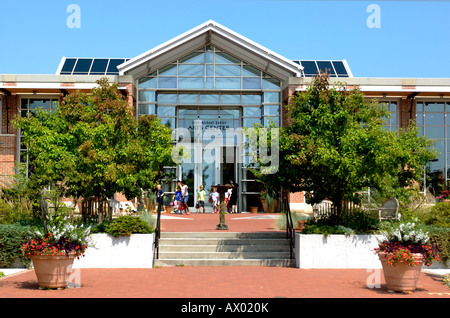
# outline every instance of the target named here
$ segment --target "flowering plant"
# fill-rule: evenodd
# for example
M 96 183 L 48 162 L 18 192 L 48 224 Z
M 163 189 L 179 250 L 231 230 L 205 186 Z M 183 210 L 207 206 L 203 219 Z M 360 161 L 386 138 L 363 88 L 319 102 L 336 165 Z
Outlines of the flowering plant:
M 21 250 L 25 257 L 29 259 L 33 255 L 45 253 L 53 256 L 58 255 L 67 255 L 72 252 L 74 252 L 76 257 L 83 256 L 88 244 L 90 232 L 90 227 L 86 228 L 82 226 L 74 225 L 67 216 L 59 215 L 47 217 L 48 222 L 47 229 L 48 230 L 36 229 L 31 230 L 29 234 L 22 243 Z
M 436 197 L 437 199 L 442 201 L 443 200 L 448 200 L 448 199 L 450 195 L 450 190 L 444 190 L 440 193 L 442 194 L 438 197 Z
M 381 233 L 383 237 L 375 251 L 375 253 L 383 252 L 388 254 L 387 263 L 394 266 L 396 264 L 402 262 L 409 265 L 419 265 L 413 254 L 418 253 L 422 254 L 425 266 L 430 266 L 434 260 L 439 260 L 439 248 L 435 245 L 429 244 L 429 238 L 428 233 L 424 231 L 417 222 L 417 218 L 411 222 L 389 223 L 392 225 Z

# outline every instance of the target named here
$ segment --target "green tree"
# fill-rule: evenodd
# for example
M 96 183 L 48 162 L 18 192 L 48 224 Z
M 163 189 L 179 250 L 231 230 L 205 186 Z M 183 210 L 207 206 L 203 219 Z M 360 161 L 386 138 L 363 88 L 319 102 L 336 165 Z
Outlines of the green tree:
M 48 186 L 59 189 L 62 195 L 87 198 L 94 197 L 99 201 L 99 218 L 103 213 L 101 204 L 117 192 L 121 192 L 128 198 L 139 197 L 143 189 L 155 188 L 158 179 L 162 177 L 162 166 L 171 164 L 171 154 L 172 144 L 170 128 L 162 125 L 156 116 L 149 115 L 141 116 L 136 120 L 132 110 L 117 89 L 117 84 L 110 85 L 106 79 L 100 79 L 96 87 L 89 94 L 78 92 L 67 95 L 59 107 L 52 112 L 37 111 L 36 116 L 30 115 L 15 120 L 16 126 L 21 129 L 23 140 L 27 146 L 30 159 L 30 178 L 41 187 Z
M 413 191 L 417 191 L 416 180 L 421 180 L 423 176 L 423 168 L 428 161 L 436 157 L 435 152 L 431 150 L 432 142 L 423 137 L 419 137 L 415 128 L 402 129 L 398 132 L 391 132 L 383 127 L 384 119 L 390 116 L 385 107 L 381 107 L 377 101 L 367 101 L 362 93 L 356 88 L 348 91 L 342 83 L 331 88 L 326 74 L 318 74 L 306 91 L 293 96 L 286 108 L 288 116 L 286 125 L 280 130 L 279 172 L 273 177 L 289 191 L 304 191 L 312 193 L 311 203 L 315 203 L 327 198 L 332 201 L 337 210 L 337 223 L 342 222 L 342 207 L 344 200 L 359 202 L 358 191 L 369 186 L 377 189 L 386 195 L 399 198 L 406 197 Z

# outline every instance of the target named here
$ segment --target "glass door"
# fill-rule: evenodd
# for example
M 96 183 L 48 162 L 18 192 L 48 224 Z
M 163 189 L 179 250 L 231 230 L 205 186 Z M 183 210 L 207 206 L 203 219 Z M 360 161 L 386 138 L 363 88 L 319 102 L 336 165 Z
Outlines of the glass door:
M 217 108 L 196 108 L 198 107 L 184 108 L 178 108 L 178 127 L 188 129 L 190 138 L 190 157 L 183 159 L 180 169 L 179 176 L 189 186 L 189 198 L 188 203 L 192 213 L 194 209 L 200 187 L 202 185 L 206 193 L 205 204 L 205 212 L 212 212 L 212 207 L 209 201 L 209 195 L 212 191 L 213 186 L 220 184 L 225 184 L 229 183 L 231 179 L 237 182 L 237 156 L 239 152 L 234 135 L 226 136 L 226 128 L 239 128 L 239 109 L 229 109 L 225 110 Z

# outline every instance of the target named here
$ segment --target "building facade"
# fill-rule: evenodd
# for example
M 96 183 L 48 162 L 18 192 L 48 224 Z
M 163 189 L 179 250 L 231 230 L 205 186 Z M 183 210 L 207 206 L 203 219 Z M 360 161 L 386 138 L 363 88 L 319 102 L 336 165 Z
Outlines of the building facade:
M 344 82 L 349 88 L 358 86 L 368 99 L 374 98 L 386 104 L 393 117 L 386 123 L 386 129 L 394 130 L 408 126 L 411 122 L 420 128 L 420 133 L 436 140 L 436 146 L 440 153 L 439 157 L 429 163 L 428 175 L 431 181 L 426 185 L 434 190 L 445 185 L 450 177 L 447 172 L 450 164 L 450 133 L 446 115 L 450 110 L 450 79 L 404 78 L 368 78 L 354 77 L 346 60 L 314 61 L 290 60 L 244 37 L 213 21 L 209 21 L 134 58 L 113 59 L 101 58 L 63 58 L 55 75 L 0 75 L 1 132 L 0 137 L 0 166 L 2 178 L 6 179 L 14 173 L 15 161 L 27 162 L 26 148 L 20 143 L 20 132 L 12 128 L 11 121 L 16 115 L 22 115 L 40 108 L 52 110 L 60 103 L 66 94 L 78 90 L 87 92 L 96 86 L 96 80 L 106 76 L 110 82 L 118 83 L 119 89 L 135 112 L 136 117 L 145 114 L 154 114 L 160 117 L 164 124 L 178 131 L 186 131 L 190 145 L 191 157 L 172 167 L 165 167 L 177 177 L 165 185 L 165 192 L 174 192 L 177 178 L 184 180 L 194 194 L 202 184 L 208 193 L 213 185 L 228 183 L 232 179 L 240 185 L 239 211 L 249 211 L 251 206 L 258 205 L 260 187 L 246 167 L 248 158 L 236 137 L 241 127 L 250 127 L 255 123 L 266 125 L 271 121 L 278 126 L 284 125 L 283 106 L 295 92 L 305 90 L 315 74 L 320 70 L 330 72 L 330 83 L 337 81 Z M 290 193 L 290 200 L 294 208 L 305 203 L 303 193 Z M 220 132 L 221 141 L 219 148 L 206 133 L 211 127 Z M 196 198 L 195 194 L 189 203 L 192 207 Z

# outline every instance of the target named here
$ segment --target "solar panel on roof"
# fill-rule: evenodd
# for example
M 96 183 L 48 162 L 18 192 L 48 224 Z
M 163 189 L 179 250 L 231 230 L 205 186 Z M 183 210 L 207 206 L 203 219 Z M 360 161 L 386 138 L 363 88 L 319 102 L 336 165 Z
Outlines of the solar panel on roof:
M 118 75 L 119 73 L 117 66 L 130 59 L 98 58 L 65 58 L 64 63 L 59 73 L 61 75 Z
M 313 76 L 317 75 L 318 72 L 316 63 L 314 62 L 316 61 L 300 61 L 302 66 L 304 67 L 304 72 L 305 76 Z
M 109 62 L 108 68 L 107 70 L 107 74 L 117 74 L 119 73 L 117 67 L 119 65 L 123 63 L 124 63 L 125 59 L 111 59 Z
M 332 62 L 334 66 L 336 72 L 339 77 L 347 77 L 349 76 L 344 64 L 342 61 L 334 61 Z
M 335 77 L 336 75 L 332 64 L 331 61 L 317 61 L 318 69 L 323 73 L 327 72 L 328 73 L 330 77 Z
M 350 77 L 350 73 L 344 61 L 340 61 L 310 60 L 294 60 L 294 62 L 299 64 L 303 66 L 304 68 L 303 72 L 303 76 L 308 77 L 316 76 L 319 70 L 323 72 L 327 71 L 331 77 Z
M 108 59 L 94 59 L 90 72 L 91 75 L 104 75 L 105 73 L 105 71 L 109 61 Z
M 61 70 L 60 74 L 71 74 L 74 67 L 77 59 L 66 59 L 64 64 Z
M 89 73 L 92 62 L 92 59 L 78 59 L 75 65 L 75 67 L 73 73 L 75 75 L 81 74 L 85 74 Z

